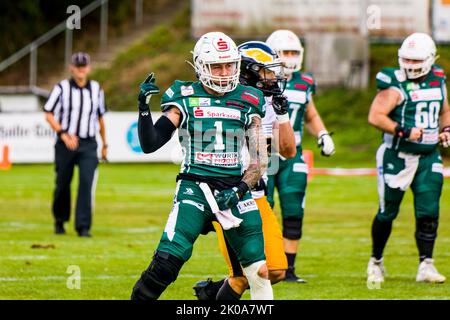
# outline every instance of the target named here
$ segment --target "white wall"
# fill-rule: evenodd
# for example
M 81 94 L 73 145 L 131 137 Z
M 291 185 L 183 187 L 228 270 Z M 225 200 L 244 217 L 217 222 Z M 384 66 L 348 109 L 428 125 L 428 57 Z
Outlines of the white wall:
M 45 116 L 43 112 L 38 112 L 34 113 L 6 113 L 0 114 L 0 156 L 2 156 L 4 144 L 9 146 L 10 160 L 14 163 L 48 163 L 53 162 L 54 156 L 54 145 L 56 137 L 54 133 L 45 120 Z M 137 133 L 137 120 L 138 116 L 137 112 L 108 112 L 105 116 L 105 121 L 109 154 L 107 159 L 112 162 L 172 162 L 179 163 L 181 160 L 181 148 L 176 135 L 163 147 L 155 153 L 147 155 L 142 152 L 140 148 Z M 154 121 L 161 116 L 161 113 L 152 113 Z M 98 135 L 97 140 L 99 143 L 99 156 L 100 154 L 101 141 Z

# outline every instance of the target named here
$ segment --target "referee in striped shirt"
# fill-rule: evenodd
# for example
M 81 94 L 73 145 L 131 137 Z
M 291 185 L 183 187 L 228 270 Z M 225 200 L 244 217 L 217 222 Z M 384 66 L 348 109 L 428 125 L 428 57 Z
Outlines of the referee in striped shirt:
M 65 234 L 64 223 L 69 221 L 71 208 L 71 192 L 70 187 L 75 164 L 79 166 L 79 183 L 75 217 L 75 229 L 80 237 L 91 237 L 90 231 L 92 220 L 92 211 L 98 164 L 96 133 L 99 127 L 102 144 L 102 159 L 106 160 L 107 154 L 107 147 L 103 115 L 106 111 L 104 93 L 97 81 L 87 79 L 91 70 L 90 63 L 90 58 L 87 53 L 79 52 L 72 56 L 70 67 L 71 78 L 63 80 L 56 85 L 44 107 L 47 122 L 57 134 L 57 140 L 55 146 L 55 160 L 56 182 L 52 208 L 55 221 L 55 234 Z

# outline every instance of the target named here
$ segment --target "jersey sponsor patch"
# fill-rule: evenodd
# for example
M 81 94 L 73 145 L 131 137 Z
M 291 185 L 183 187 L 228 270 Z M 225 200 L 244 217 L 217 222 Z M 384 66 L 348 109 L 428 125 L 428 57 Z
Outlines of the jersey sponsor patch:
M 243 99 L 255 105 L 258 105 L 260 101 L 260 97 L 254 92 L 250 90 L 246 90 L 242 92 L 241 97 Z
M 184 96 L 188 96 L 194 94 L 194 90 L 192 86 L 182 86 L 180 87 L 181 93 L 181 95 Z
M 439 133 L 438 128 L 434 129 L 424 129 L 420 143 L 427 144 L 432 144 L 430 145 L 437 144 L 439 141 Z
M 190 107 L 203 107 L 210 106 L 211 104 L 211 100 L 210 98 L 206 98 L 196 97 L 194 98 L 190 98 L 188 99 L 188 103 Z
M 443 174 L 443 171 L 444 167 L 442 163 L 433 163 L 432 166 L 432 172 L 434 172 L 438 173 Z
M 410 82 L 408 84 L 407 82 L 406 89 L 409 91 L 418 90 L 420 89 L 420 85 L 418 83 Z
M 293 172 L 297 172 L 308 173 L 308 168 L 307 164 L 303 163 L 295 163 L 293 166 Z
M 239 164 L 239 156 L 237 152 L 212 153 L 208 152 L 195 152 L 195 162 L 209 165 L 213 166 L 228 167 L 237 167 Z
M 168 88 L 165 93 L 169 98 L 172 98 L 174 95 L 174 91 L 170 88 Z
M 441 86 L 441 82 L 439 81 L 431 81 L 430 83 L 429 81 L 429 86 L 432 87 L 439 87 Z
M 302 90 L 307 90 L 308 86 L 304 84 L 295 83 L 294 86 L 295 89 Z
M 392 81 L 391 77 L 390 77 L 387 75 L 381 72 L 377 72 L 379 73 L 376 75 L 376 79 L 377 79 L 386 83 L 390 84 Z
M 409 92 L 410 97 L 413 102 L 420 101 L 425 101 L 442 100 L 443 98 L 442 93 L 440 88 L 430 88 L 432 89 L 427 89 L 417 90 Z
M 289 102 L 292 103 L 298 103 L 303 104 L 307 102 L 307 96 L 305 91 L 291 90 L 285 90 L 283 94 L 284 95 L 285 95 Z
M 218 118 L 229 119 L 240 120 L 241 116 L 241 112 L 238 110 L 228 108 L 218 107 L 195 107 L 194 110 L 194 117 L 197 118 Z
M 252 211 L 258 210 L 258 208 L 256 202 L 255 203 L 254 199 L 247 199 L 249 200 L 241 201 L 236 205 L 240 214 L 243 214 Z

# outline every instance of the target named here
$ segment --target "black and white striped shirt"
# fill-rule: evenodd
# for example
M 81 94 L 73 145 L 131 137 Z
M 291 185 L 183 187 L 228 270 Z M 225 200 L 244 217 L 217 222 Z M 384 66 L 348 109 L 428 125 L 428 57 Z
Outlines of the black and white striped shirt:
M 80 138 L 95 138 L 97 129 L 98 118 L 104 115 L 106 111 L 104 93 L 97 81 L 89 80 L 85 87 L 79 87 L 73 79 L 66 79 L 57 84 L 52 91 L 49 98 L 44 107 L 44 111 L 53 113 L 57 121 L 61 124 L 62 130 L 67 131 L 69 134 L 78 136 Z

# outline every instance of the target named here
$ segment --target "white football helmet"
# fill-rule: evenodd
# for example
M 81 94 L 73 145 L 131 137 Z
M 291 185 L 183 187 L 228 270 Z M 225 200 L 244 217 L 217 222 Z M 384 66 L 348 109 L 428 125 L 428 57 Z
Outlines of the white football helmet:
M 239 82 L 240 68 L 240 63 L 241 57 L 236 45 L 233 40 L 222 32 L 210 32 L 203 35 L 197 42 L 194 48 L 193 55 L 193 65 L 197 76 L 202 84 L 218 93 L 224 93 L 232 91 L 236 88 Z M 228 76 L 216 76 L 212 75 L 211 68 L 211 64 L 222 64 L 225 63 L 233 63 L 232 75 Z
M 300 70 L 302 66 L 304 49 L 299 39 L 296 34 L 289 30 L 277 30 L 268 37 L 266 41 L 267 45 L 276 51 L 281 60 L 284 64 L 284 74 L 289 75 Z M 287 57 L 283 55 L 283 51 L 298 51 L 298 57 Z
M 428 35 L 424 33 L 413 33 L 404 40 L 398 52 L 399 62 L 400 67 L 409 79 L 416 79 L 429 73 L 436 59 L 436 46 L 432 38 Z M 418 60 L 423 61 L 420 63 L 407 63 L 402 59 Z

